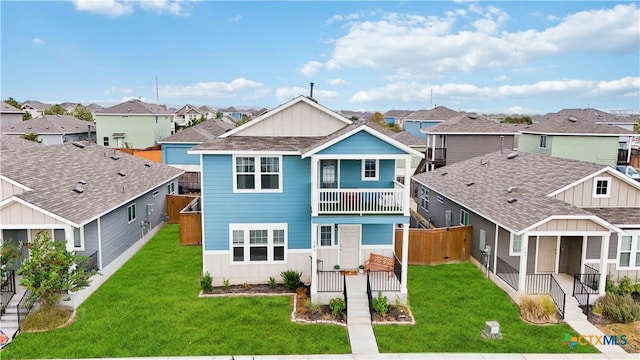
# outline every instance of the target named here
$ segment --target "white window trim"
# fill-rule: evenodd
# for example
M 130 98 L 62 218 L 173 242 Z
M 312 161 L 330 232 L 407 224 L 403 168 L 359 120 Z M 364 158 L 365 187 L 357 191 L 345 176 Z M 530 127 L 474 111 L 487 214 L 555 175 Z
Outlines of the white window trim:
M 167 184 L 167 194 L 174 194 L 175 192 L 175 183 L 173 182 L 171 182 Z
M 548 139 L 547 135 L 540 135 L 539 140 L 539 149 L 547 149 L 547 143 Z
M 73 247 L 75 251 L 84 251 L 85 249 L 84 231 L 84 227 L 79 227 L 80 246 L 75 246 L 75 234 L 74 229 L 72 226 L 72 231 L 73 237 L 74 237 L 72 241 L 73 243 Z
M 334 248 L 338 248 L 339 244 L 336 242 L 337 238 L 336 237 L 335 224 L 320 224 L 318 227 L 318 247 L 324 249 Z M 322 245 L 321 240 L 321 228 L 324 226 L 331 227 L 331 242 L 329 246 L 325 245 Z
M 380 171 L 379 164 L 379 159 L 362 159 L 361 164 L 361 180 L 364 181 L 375 181 L 379 180 L 379 175 Z M 365 165 L 367 160 L 371 160 L 375 161 L 375 177 L 366 177 L 365 174 Z
M 519 234 L 520 242 L 520 249 L 517 251 L 514 250 L 514 245 L 516 236 L 512 233 L 510 234 L 509 247 L 509 256 L 520 256 L 522 253 L 522 246 L 523 236 Z
M 422 186 L 420 188 L 420 207 L 424 210 L 428 212 L 429 210 L 429 195 L 430 195 L 429 191 L 426 187 Z M 423 206 L 423 201 L 425 205 L 427 206 Z
M 283 188 L 283 162 L 282 155 L 274 154 L 246 155 L 239 154 L 237 155 L 233 155 L 232 159 L 233 193 L 281 193 Z M 278 189 L 261 189 L 260 173 L 260 159 L 264 157 L 273 157 L 278 158 L 279 163 L 278 180 Z M 254 179 L 255 189 L 238 189 L 237 184 L 237 176 L 236 159 L 244 157 L 254 158 Z
M 437 195 L 436 198 L 437 201 L 442 204 L 444 203 L 444 199 L 441 195 Z
M 136 203 L 133 203 L 127 206 L 128 224 L 129 222 L 129 224 L 136 220 L 137 216 L 137 210 Z M 131 208 L 134 208 L 135 212 L 133 218 L 129 220 L 129 216 L 131 211 Z
M 469 222 L 469 212 L 465 210 L 461 209 L 460 210 L 460 225 L 461 225 L 465 226 L 469 224 L 465 224 L 463 220 L 463 215 L 466 215 L 467 222 Z
M 592 193 L 594 198 L 609 198 L 611 194 L 612 181 L 612 177 L 595 177 L 593 180 L 593 191 Z M 606 194 L 596 194 L 598 181 L 607 181 L 607 187 Z
M 157 189 L 153 191 L 152 196 L 154 198 L 158 196 L 159 194 L 159 190 Z
M 230 264 L 262 265 L 265 264 L 280 264 L 287 263 L 288 241 L 288 223 L 253 223 L 251 224 L 229 224 L 229 258 Z M 268 241 L 266 245 L 267 249 L 267 261 L 250 261 L 250 250 L 251 246 L 249 242 L 249 230 L 268 230 Z M 233 241 L 233 230 L 244 230 L 244 261 L 234 261 L 233 256 L 233 250 L 234 246 Z M 282 245 L 278 244 L 278 246 L 284 246 L 284 259 L 276 261 L 272 260 L 274 251 L 273 236 L 273 230 L 284 230 L 284 244 Z
M 618 234 L 618 245 L 617 249 L 616 260 L 617 270 L 640 270 L 640 264 L 633 265 L 635 262 L 635 257 L 638 252 L 640 252 L 640 235 L 635 235 L 627 234 L 629 235 L 622 234 Z M 622 236 L 631 236 L 631 249 L 628 251 L 622 251 Z M 629 264 L 628 266 L 624 266 L 620 264 L 621 256 L 621 252 L 630 253 Z

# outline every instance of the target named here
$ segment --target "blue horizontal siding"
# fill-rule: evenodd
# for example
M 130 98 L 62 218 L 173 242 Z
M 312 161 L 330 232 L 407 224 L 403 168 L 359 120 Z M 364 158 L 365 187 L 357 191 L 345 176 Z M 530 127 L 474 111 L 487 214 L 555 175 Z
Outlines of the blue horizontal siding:
M 393 182 L 395 174 L 395 160 L 379 160 L 379 181 L 362 181 L 362 160 L 340 160 L 340 188 L 394 188 Z
M 200 165 L 200 158 L 198 154 L 188 154 L 187 151 L 198 144 L 189 144 L 186 143 L 182 144 L 161 144 L 162 154 L 162 160 L 164 164 L 171 165 Z
M 282 172 L 283 180 L 283 191 L 279 193 L 233 193 L 233 182 L 232 155 L 203 155 L 203 198 L 204 250 L 229 250 L 229 223 L 288 223 L 288 249 L 310 249 L 310 160 L 294 156 L 283 156 Z
M 325 216 L 312 217 L 311 222 L 315 224 L 404 224 L 409 223 L 411 217 L 399 215 L 372 215 L 368 216 L 366 215 L 362 216 L 358 215 L 341 215 Z
M 439 121 L 424 121 L 408 120 L 404 120 L 404 130 L 426 141 L 426 135 L 420 131 L 423 129 L 436 125 L 440 123 Z
M 364 131 L 361 131 L 319 152 L 321 154 L 406 154 L 406 152 Z
M 394 224 L 368 224 L 362 226 L 362 245 L 392 245 L 393 243 L 394 231 L 393 233 Z

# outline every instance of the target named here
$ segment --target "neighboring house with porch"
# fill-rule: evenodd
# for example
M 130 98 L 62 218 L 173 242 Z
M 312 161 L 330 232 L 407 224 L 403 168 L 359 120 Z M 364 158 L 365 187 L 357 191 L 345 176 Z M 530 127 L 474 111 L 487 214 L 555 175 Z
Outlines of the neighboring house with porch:
M 26 112 L 29 112 L 33 118 L 44 115 L 44 111 L 49 109 L 53 106 L 50 104 L 46 104 L 42 102 L 38 101 L 34 101 L 28 100 L 24 102 L 23 101 L 21 109 Z
M 580 160 L 608 165 L 614 168 L 618 165 L 625 165 L 629 164 L 631 153 L 630 149 L 632 137 L 640 135 L 617 126 L 599 124 L 577 115 L 562 113 L 544 115 L 535 123 L 521 127 L 518 145 L 518 149 L 522 151 L 570 159 Z M 620 143 L 624 144 L 622 149 Z
M 626 275 L 636 282 L 640 280 L 640 184 L 606 165 L 529 153 L 508 151 L 503 153 L 494 152 L 414 176 L 413 180 L 418 187 L 418 213 L 437 227 L 446 227 L 463 224 L 472 226 L 471 255 L 478 263 L 488 264 L 489 271 L 507 283 L 509 289 L 520 296 L 530 293 L 539 293 L 542 282 L 541 276 L 552 276 L 570 295 L 574 274 L 583 274 L 578 278 L 595 294 L 604 295 L 606 275 L 610 274 L 615 282 Z M 548 277 L 544 283 L 548 291 L 551 282 Z
M 144 149 L 154 145 L 160 140 L 174 134 L 173 111 L 167 110 L 166 106 L 148 103 L 136 99 L 132 99 L 122 103 L 97 111 L 94 115 L 97 133 L 97 143 L 106 147 L 120 148 Z
M 421 130 L 426 137 L 426 149 L 425 164 L 419 167 L 419 171 L 430 171 L 446 165 L 450 165 L 471 158 L 491 152 L 499 152 L 517 147 L 517 141 L 518 130 L 523 125 L 513 124 L 502 124 L 496 123 L 481 115 L 464 113 L 459 113 L 458 115 L 436 125 L 430 126 Z
M 95 139 L 96 130 L 93 122 L 84 121 L 76 118 L 71 115 L 45 115 L 8 126 L 2 126 L 1 130 L 3 135 L 17 136 L 17 137 L 28 134 L 36 134 L 43 144 L 47 145 L 60 144 L 66 142 L 80 141 L 90 139 Z
M 313 302 L 326 301 L 342 292 L 330 286 L 341 286 L 342 280 L 333 266 L 338 265 L 345 270 L 355 270 L 369 258 L 370 252 L 393 257 L 395 224 L 403 224 L 403 248 L 407 249 L 410 212 L 410 190 L 396 181 L 395 161 L 404 161 L 405 169 L 411 166 L 411 157 L 420 153 L 361 122 L 353 122 L 306 97 L 299 96 L 260 117 L 221 135 L 216 140 L 196 146 L 188 153 L 200 155 L 202 171 L 203 272 L 209 272 L 218 286 L 226 278 L 231 284 L 254 283 L 267 283 L 270 277 L 279 278 L 281 272 L 290 269 L 302 272 L 302 281 L 309 283 Z M 407 299 L 407 255 L 402 253 L 396 263 L 400 268 L 396 276 L 390 277 L 385 273 L 383 278 L 397 283 L 394 293 L 402 303 Z
M 13 106 L 3 101 L 0 104 L 0 126 L 2 127 L 14 125 L 19 123 L 23 121 L 23 117 L 24 111 Z
M 188 104 L 183 106 L 175 112 L 174 116 L 174 120 L 176 127 L 183 127 L 191 121 L 196 120 L 205 115 L 198 107 Z
M 190 192 L 199 192 L 201 187 L 201 175 L 200 156 L 193 154 L 189 154 L 187 151 L 197 145 L 215 140 L 219 136 L 228 131 L 236 127 L 220 119 L 208 120 L 194 126 L 183 129 L 168 137 L 157 142 L 161 145 L 163 164 L 169 165 L 185 171 L 185 173 L 180 176 L 178 184 L 179 193 Z
M 4 143 L 0 159 L 1 170 L 0 175 L 0 234 L 3 241 L 28 244 L 41 229 L 47 231 L 53 239 L 66 242 L 67 250 L 91 257 L 93 266 L 105 273 L 112 273 L 164 224 L 166 204 L 165 195 L 174 193 L 181 170 L 142 159 L 88 142 L 67 143 L 47 146 L 14 147 Z M 27 247 L 23 247 L 24 256 L 28 255 Z

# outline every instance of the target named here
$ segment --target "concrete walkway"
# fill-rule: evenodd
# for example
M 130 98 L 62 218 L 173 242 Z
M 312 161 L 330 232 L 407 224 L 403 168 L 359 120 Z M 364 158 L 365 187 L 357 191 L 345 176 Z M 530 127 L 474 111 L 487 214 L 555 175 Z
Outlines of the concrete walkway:
M 348 302 L 347 307 L 347 327 L 352 353 L 353 354 L 371 355 L 379 353 L 375 336 L 372 328 L 371 317 L 366 290 L 366 276 L 360 274 L 355 276 L 346 276 L 346 282 Z

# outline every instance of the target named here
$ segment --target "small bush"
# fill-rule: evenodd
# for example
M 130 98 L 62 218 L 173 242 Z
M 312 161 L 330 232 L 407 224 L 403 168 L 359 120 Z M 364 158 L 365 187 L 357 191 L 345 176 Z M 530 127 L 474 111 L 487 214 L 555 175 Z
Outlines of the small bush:
M 621 294 L 629 294 L 632 292 L 634 287 L 631 278 L 628 276 L 623 276 L 620 280 L 618 287 L 618 293 Z
M 244 289 L 250 289 L 251 287 L 251 286 L 246 280 L 243 284 Z
M 334 298 L 330 300 L 329 304 L 329 308 L 330 308 L 333 315 L 335 316 L 341 312 L 346 308 L 346 304 L 344 300 L 340 298 Z
M 521 315 L 525 320 L 536 323 L 547 322 L 553 319 L 553 318 L 556 313 L 556 307 L 551 297 L 547 296 L 541 297 L 524 297 L 521 299 L 520 308 Z
M 308 304 L 308 309 L 309 313 L 314 314 L 320 314 L 321 312 L 321 308 L 319 304 L 310 302 Z
M 209 272 L 204 273 L 206 274 L 201 275 L 200 280 L 200 286 L 202 291 L 207 292 L 211 292 L 213 289 L 213 284 L 212 282 L 213 280 Z
M 302 273 L 291 269 L 281 272 L 281 275 L 283 282 L 284 287 L 290 290 L 294 291 L 302 285 L 301 278 Z
M 378 313 L 383 316 L 388 312 L 388 300 L 386 296 L 383 296 L 381 292 L 378 292 L 378 296 L 373 298 L 373 309 Z
M 273 277 L 269 277 L 269 286 L 271 289 L 275 289 L 277 286 L 277 282 L 275 278 Z
M 603 316 L 614 322 L 621 323 L 628 323 L 640 319 L 640 304 L 636 304 L 633 299 L 629 294 L 622 294 L 608 293 L 598 300 L 595 307 L 599 309 Z
M 223 279 L 223 289 L 226 291 L 230 289 L 230 284 L 229 279 Z
M 612 293 L 617 292 L 617 288 L 615 283 L 612 279 L 612 275 L 607 273 L 605 286 L 605 290 L 608 294 L 610 292 Z

